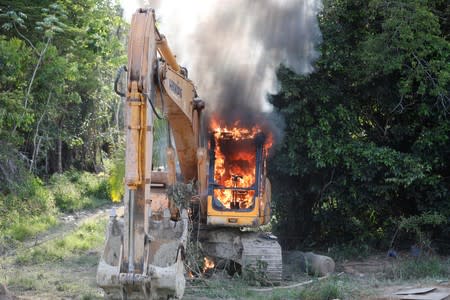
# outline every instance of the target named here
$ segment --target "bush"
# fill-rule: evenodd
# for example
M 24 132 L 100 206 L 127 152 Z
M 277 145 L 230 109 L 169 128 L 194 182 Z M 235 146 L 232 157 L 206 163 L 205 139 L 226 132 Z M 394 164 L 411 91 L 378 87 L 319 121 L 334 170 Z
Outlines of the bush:
M 108 203 L 109 196 L 109 190 L 106 176 L 101 174 L 97 175 L 86 172 L 80 172 L 72 170 L 62 174 L 54 174 L 50 180 L 50 187 L 54 195 L 56 205 L 62 212 L 71 212 L 82 209 L 99 207 L 104 204 Z
M 435 229 L 440 226 L 445 225 L 447 221 L 445 216 L 438 212 L 425 212 L 420 215 L 415 215 L 408 217 L 401 217 L 399 224 L 399 229 L 409 232 L 414 234 L 415 243 L 419 250 L 419 254 L 426 253 L 433 253 L 434 251 L 431 245 L 432 241 L 432 234 Z
M 48 188 L 44 186 L 41 180 L 30 175 L 24 179 L 21 185 L 17 185 L 13 190 L 6 194 L 0 194 L 0 243 L 8 238 L 21 241 L 40 232 L 44 231 L 56 224 L 56 219 L 54 215 L 56 212 L 55 204 L 53 195 Z
M 48 229 L 57 223 L 56 215 L 58 211 L 67 212 L 71 212 L 82 209 L 99 207 L 109 202 L 108 198 L 109 192 L 107 177 L 102 174 L 97 175 L 86 172 L 75 171 L 71 170 L 63 174 L 56 174 L 51 177 L 50 182 L 48 186 L 44 185 L 40 179 L 31 175 L 27 175 L 20 185 L 18 184 L 12 189 L 6 192 L 0 193 L 0 253 L 2 248 L 8 248 L 12 239 L 18 241 L 22 241 L 29 237 L 33 236 Z
M 106 168 L 109 175 L 108 184 L 109 193 L 111 198 L 113 202 L 120 202 L 125 192 L 124 185 L 125 165 L 124 154 L 123 150 L 119 150 L 114 158 L 106 161 Z

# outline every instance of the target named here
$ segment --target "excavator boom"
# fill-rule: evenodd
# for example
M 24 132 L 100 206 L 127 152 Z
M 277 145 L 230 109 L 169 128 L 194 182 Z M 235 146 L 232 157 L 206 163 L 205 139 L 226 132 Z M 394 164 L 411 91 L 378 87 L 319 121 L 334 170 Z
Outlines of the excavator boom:
M 97 271 L 97 283 L 105 291 L 105 299 L 158 299 L 181 298 L 184 292 L 185 281 L 183 260 L 187 237 L 188 217 L 186 210 L 177 210 L 176 218 L 169 208 L 176 209 L 167 204 L 156 211 L 153 201 L 154 195 L 151 191 L 152 167 L 153 121 L 157 96 L 164 100 L 160 104 L 167 115 L 170 123 L 178 130 L 182 126 L 183 132 L 174 134 L 177 149 L 183 150 L 188 156 L 178 155 L 186 179 L 195 179 L 197 175 L 196 161 L 189 158 L 195 157 L 196 150 L 192 123 L 193 113 L 192 109 L 195 92 L 194 85 L 180 74 L 181 69 L 172 55 L 165 39 L 156 29 L 154 11 L 150 9 L 139 9 L 132 18 L 128 46 L 128 68 L 125 113 L 126 146 L 125 175 L 124 218 L 120 219 L 113 214 L 108 225 L 106 243 Z M 168 183 L 173 183 L 175 179 L 175 166 L 172 155 L 172 166 L 168 176 Z M 165 61 L 158 59 L 158 52 Z

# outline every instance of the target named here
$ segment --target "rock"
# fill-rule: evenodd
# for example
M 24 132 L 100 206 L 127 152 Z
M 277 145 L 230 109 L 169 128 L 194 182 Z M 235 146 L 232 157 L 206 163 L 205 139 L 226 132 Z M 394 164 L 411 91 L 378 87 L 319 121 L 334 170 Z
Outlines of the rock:
M 306 272 L 312 275 L 323 276 L 333 273 L 335 270 L 335 263 L 333 259 L 327 256 L 319 255 L 312 252 L 291 251 L 285 255 L 284 260 L 286 264 L 294 265 L 299 268 L 302 272 Z

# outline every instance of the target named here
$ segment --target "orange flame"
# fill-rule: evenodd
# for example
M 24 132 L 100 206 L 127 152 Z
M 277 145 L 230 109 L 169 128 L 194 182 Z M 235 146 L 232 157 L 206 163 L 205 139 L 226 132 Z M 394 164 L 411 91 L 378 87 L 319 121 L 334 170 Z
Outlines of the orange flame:
M 207 257 L 204 257 L 203 268 L 203 273 L 207 272 L 209 270 L 214 268 L 215 266 L 215 264 L 213 260 Z
M 226 126 L 216 118 L 211 119 L 211 127 L 214 137 L 216 146 L 215 153 L 214 178 L 215 182 L 225 187 L 246 188 L 250 188 L 255 183 L 256 163 L 256 149 L 254 145 L 251 141 L 257 134 L 262 132 L 262 129 L 257 125 L 250 128 L 241 127 L 239 121 L 234 122 L 231 127 Z M 251 190 L 244 190 L 216 189 L 213 195 L 227 208 L 247 208 L 251 206 L 255 191 Z M 268 150 L 272 145 L 272 136 L 270 132 L 266 137 L 264 146 L 266 154 Z M 221 141 L 227 140 L 240 143 L 234 143 L 231 147 L 231 151 L 223 148 Z

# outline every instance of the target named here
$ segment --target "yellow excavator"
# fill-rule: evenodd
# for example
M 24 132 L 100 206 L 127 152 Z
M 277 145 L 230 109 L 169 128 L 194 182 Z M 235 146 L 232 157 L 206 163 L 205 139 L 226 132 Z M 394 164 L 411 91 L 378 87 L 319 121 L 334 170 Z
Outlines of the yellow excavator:
M 241 272 L 251 269 L 257 269 L 273 282 L 281 281 L 282 265 L 281 248 L 274 236 L 245 229 L 258 227 L 270 222 L 270 183 L 266 176 L 266 157 L 271 137 L 257 128 L 237 130 L 232 126 L 210 126 L 208 131 L 204 122 L 205 102 L 199 98 L 186 69 L 178 64 L 168 45 L 167 40 L 155 27 L 155 13 L 153 9 L 138 9 L 132 18 L 128 44 L 127 86 L 125 94 L 125 126 L 126 134 L 124 215 L 121 219 L 112 212 L 108 226 L 105 247 L 97 270 L 97 283 L 104 290 L 106 299 L 157 299 L 182 298 L 185 287 L 185 268 L 184 263 L 189 224 L 195 223 L 202 249 L 209 258 L 232 261 L 241 267 Z M 169 146 L 167 152 L 167 172 L 152 172 L 154 117 L 160 117 L 157 111 L 161 111 L 170 126 L 169 140 L 173 139 L 174 147 Z M 155 194 L 154 183 L 161 183 L 169 187 L 175 185 L 180 176 L 185 183 L 194 182 L 197 187 L 197 193 L 184 208 L 163 196 Z

